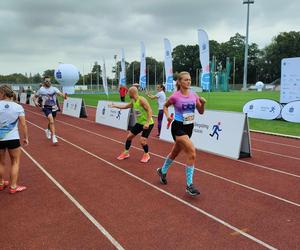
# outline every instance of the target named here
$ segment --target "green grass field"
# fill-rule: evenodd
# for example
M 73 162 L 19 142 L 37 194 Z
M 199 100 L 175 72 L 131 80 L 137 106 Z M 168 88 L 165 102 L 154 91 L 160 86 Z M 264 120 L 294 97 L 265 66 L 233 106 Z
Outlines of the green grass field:
M 222 92 L 202 93 L 198 93 L 207 99 L 207 104 L 206 108 L 212 110 L 216 110 L 233 111 L 242 112 L 244 104 L 250 100 L 260 98 L 265 98 L 272 99 L 279 102 L 280 93 L 276 91 L 260 92 L 247 92 L 233 91 L 231 92 Z M 257 119 L 249 118 L 250 129 L 263 131 L 283 134 L 296 136 L 300 136 L 300 124 L 296 123 L 292 123 L 281 120 L 270 120 L 272 121 Z M 83 98 L 86 104 L 97 107 L 98 100 L 120 101 L 118 94 L 110 94 L 108 98 L 103 94 L 76 94 L 71 97 L 78 97 Z M 148 98 L 150 104 L 152 108 L 155 115 L 157 115 L 157 104 L 155 100 L 151 100 Z M 126 97 L 126 101 L 130 101 L 127 95 Z

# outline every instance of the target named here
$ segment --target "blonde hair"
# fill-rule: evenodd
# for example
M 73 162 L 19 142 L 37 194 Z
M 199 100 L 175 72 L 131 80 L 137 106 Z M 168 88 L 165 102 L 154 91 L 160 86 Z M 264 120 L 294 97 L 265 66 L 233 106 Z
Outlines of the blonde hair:
M 183 71 L 181 72 L 177 75 L 176 86 L 178 92 L 180 90 L 180 86 L 179 82 L 183 77 L 185 75 L 189 75 L 190 77 L 190 73 L 186 71 Z
M 1 85 L 0 87 L 0 91 L 3 95 L 4 93 L 4 96 L 8 98 L 12 98 L 14 97 L 14 93 L 10 86 L 8 85 Z

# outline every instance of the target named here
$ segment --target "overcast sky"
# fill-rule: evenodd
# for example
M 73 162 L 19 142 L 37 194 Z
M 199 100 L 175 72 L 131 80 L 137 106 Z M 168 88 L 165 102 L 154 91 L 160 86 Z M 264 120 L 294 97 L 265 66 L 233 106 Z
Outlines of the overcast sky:
M 55 69 L 59 62 L 74 64 L 82 73 L 83 69 L 85 74 L 90 71 L 91 64 L 96 61 L 100 62 L 105 58 L 108 72 L 114 63 L 113 57 L 116 53 L 119 59 L 120 48 L 124 48 L 126 61 L 140 60 L 140 41 L 144 41 L 146 48 L 146 55 L 163 61 L 163 38 L 169 38 L 173 48 L 180 44 L 197 45 L 197 28 L 202 28 L 206 30 L 210 40 L 226 41 L 237 32 L 244 35 L 246 28 L 246 5 L 242 5 L 243 0 L 123 0 L 0 0 L 0 74 L 21 73 L 41 73 L 47 69 Z M 250 18 L 249 43 L 257 43 L 261 49 L 271 42 L 272 38 L 280 32 L 287 31 L 300 31 L 300 3 L 296 0 L 255 0 L 254 4 L 250 6 Z

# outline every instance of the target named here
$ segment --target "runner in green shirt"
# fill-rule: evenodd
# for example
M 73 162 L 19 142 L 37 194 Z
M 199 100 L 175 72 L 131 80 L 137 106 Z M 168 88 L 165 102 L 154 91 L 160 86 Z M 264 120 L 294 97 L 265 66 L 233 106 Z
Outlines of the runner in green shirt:
M 143 148 L 144 152 L 141 162 L 146 163 L 150 160 L 149 150 L 147 142 L 147 139 L 150 134 L 152 129 L 154 125 L 154 122 L 152 118 L 152 110 L 147 100 L 143 97 L 138 95 L 138 91 L 136 87 L 130 87 L 128 93 L 129 97 L 130 95 L 131 102 L 125 105 L 118 105 L 113 103 L 108 107 L 115 108 L 124 109 L 133 108 L 135 115 L 136 119 L 136 123 L 131 129 L 127 136 L 125 144 L 125 150 L 118 156 L 117 160 L 123 160 L 129 157 L 129 151 L 131 144 L 133 138 L 137 135 L 142 132 L 141 139 L 140 137 L 140 142 Z

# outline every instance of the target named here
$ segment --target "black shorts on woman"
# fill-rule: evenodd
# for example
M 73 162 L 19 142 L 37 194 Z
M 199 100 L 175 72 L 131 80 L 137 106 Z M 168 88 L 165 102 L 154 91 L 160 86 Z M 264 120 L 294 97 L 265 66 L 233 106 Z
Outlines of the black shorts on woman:
M 18 139 L 14 139 L 12 140 L 0 141 L 0 149 L 13 149 L 17 148 L 21 146 L 20 144 L 20 140 Z
M 194 124 L 194 123 L 184 125 L 183 122 L 182 122 L 175 120 L 172 122 L 171 129 L 171 133 L 174 141 L 176 141 L 176 136 L 179 136 L 188 135 L 189 138 L 191 138 L 193 132 Z

